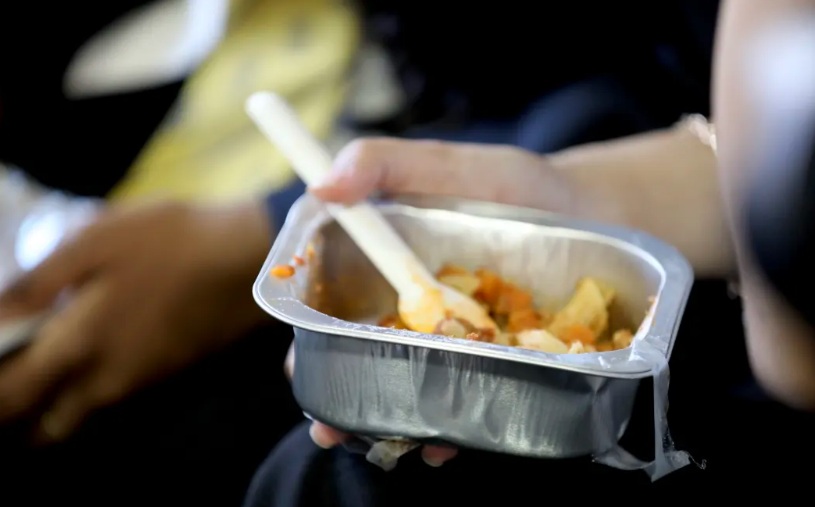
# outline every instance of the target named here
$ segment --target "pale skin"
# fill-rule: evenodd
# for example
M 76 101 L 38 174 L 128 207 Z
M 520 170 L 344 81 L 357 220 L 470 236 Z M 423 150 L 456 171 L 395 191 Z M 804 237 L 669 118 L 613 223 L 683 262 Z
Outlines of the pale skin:
M 740 277 L 742 285 L 750 360 L 758 379 L 769 392 L 792 407 L 815 410 L 815 346 L 811 329 L 797 320 L 764 283 L 741 247 L 736 257 L 733 245 L 743 245 L 737 226 L 741 193 L 748 176 L 743 173 L 743 148 L 749 137 L 750 104 L 739 97 L 738 56 L 746 36 L 775 16 L 812 6 L 814 0 L 778 0 L 771 2 L 726 2 L 717 47 L 714 107 L 719 138 L 719 171 L 711 151 L 686 130 L 667 130 L 596 145 L 581 146 L 545 158 L 511 147 L 401 141 L 386 139 L 352 142 L 337 159 L 334 180 L 310 191 L 323 199 L 352 202 L 378 189 L 387 192 L 454 195 L 541 208 L 641 228 L 674 244 L 688 257 L 699 277 Z M 0 319 L 48 306 L 64 288 L 72 291 L 68 303 L 36 338 L 32 346 L 0 365 L 0 423 L 27 415 L 35 420 L 35 434 L 49 442 L 68 437 L 94 409 L 113 403 L 215 351 L 266 319 L 251 300 L 250 288 L 272 239 L 267 218 L 259 201 L 221 208 L 159 203 L 111 211 L 0 297 Z M 317 423 L 311 432 L 318 445 L 328 447 L 339 444 L 346 436 Z M 429 447 L 421 451 L 429 464 L 439 464 L 455 455 L 455 450 Z M 289 372 L 294 365 L 291 355 L 286 364 Z

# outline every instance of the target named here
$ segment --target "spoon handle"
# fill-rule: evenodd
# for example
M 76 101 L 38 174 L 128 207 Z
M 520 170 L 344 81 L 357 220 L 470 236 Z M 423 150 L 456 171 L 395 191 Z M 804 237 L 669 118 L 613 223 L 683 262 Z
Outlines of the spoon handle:
M 325 203 L 328 211 L 402 298 L 422 287 L 420 283 L 434 280 L 426 268 L 376 208 L 365 201 L 350 206 Z M 286 157 L 299 177 L 308 185 L 314 185 L 322 181 L 332 169 L 332 158 L 326 149 L 308 131 L 291 108 L 280 96 L 267 92 L 256 92 L 246 100 L 246 112 L 266 138 Z

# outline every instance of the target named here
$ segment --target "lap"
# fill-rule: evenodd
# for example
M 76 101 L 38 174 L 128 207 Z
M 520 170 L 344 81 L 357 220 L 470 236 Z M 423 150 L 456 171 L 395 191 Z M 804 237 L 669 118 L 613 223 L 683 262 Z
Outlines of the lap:
M 799 469 L 794 463 L 814 450 L 811 438 L 802 433 L 792 437 L 788 431 L 802 431 L 813 422 L 809 416 L 794 414 L 783 409 L 753 406 L 747 404 L 725 405 L 720 412 L 698 415 L 710 432 L 718 436 L 718 443 L 699 450 L 708 458 L 705 471 L 691 464 L 652 484 L 642 471 L 625 472 L 592 463 L 590 459 L 541 460 L 465 450 L 458 457 L 439 468 L 432 468 L 423 463 L 416 452 L 404 456 L 394 470 L 386 472 L 366 462 L 363 455 L 352 453 L 343 448 L 324 450 L 317 447 L 310 440 L 307 421 L 294 429 L 269 456 L 258 471 L 243 507 L 379 507 L 414 504 L 426 507 L 475 504 L 489 498 L 499 499 L 504 504 L 528 502 L 531 497 L 544 501 L 565 491 L 587 502 L 606 502 L 616 496 L 635 506 L 661 498 L 673 501 L 704 499 L 706 495 L 749 491 L 762 492 L 774 490 L 777 484 L 784 484 L 784 494 L 806 493 L 809 488 L 805 469 Z M 753 423 L 762 425 L 759 432 Z

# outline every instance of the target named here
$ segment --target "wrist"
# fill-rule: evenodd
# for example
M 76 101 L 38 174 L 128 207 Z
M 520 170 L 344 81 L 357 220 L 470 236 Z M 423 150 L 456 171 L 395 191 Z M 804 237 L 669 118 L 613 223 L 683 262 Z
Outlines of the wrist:
M 256 276 L 273 242 L 275 232 L 261 199 L 231 204 L 227 204 L 203 208 L 201 224 L 205 231 L 206 243 L 204 247 L 209 255 L 208 261 L 212 268 L 235 277 L 243 278 Z
M 230 302 L 223 310 L 224 337 L 228 340 L 242 336 L 244 332 L 268 321 L 270 317 L 255 304 L 252 289 L 275 237 L 274 231 L 262 199 L 239 203 L 202 207 L 194 211 L 204 239 L 199 246 L 204 262 L 198 266 L 198 271 L 206 287 L 219 291 L 223 295 L 230 294 Z

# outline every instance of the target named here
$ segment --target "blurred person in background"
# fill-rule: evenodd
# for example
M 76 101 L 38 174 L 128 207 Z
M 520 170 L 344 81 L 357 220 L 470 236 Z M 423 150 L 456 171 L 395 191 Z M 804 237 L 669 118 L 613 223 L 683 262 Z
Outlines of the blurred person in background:
M 230 505 L 239 502 L 254 468 L 298 415 L 280 369 L 267 366 L 283 361 L 290 331 L 265 319 L 252 300 L 250 288 L 273 237 L 271 233 L 301 190 L 286 164 L 256 131 L 242 110 L 245 97 L 258 88 L 274 89 L 290 99 L 317 135 L 328 135 L 345 98 L 348 72 L 360 37 L 355 12 L 332 0 L 127 0 L 120 2 L 2 2 L 0 12 L 0 162 L 23 171 L 34 183 L 77 199 L 99 197 L 107 203 L 84 231 L 67 239 L 50 258 L 6 288 L 0 299 L 0 322 L 49 307 L 58 294 L 68 293 L 28 346 L 0 361 L 0 423 L 3 427 L 0 463 L 4 478 L 0 505 L 26 505 L 75 500 L 85 504 L 110 503 L 109 493 L 128 491 L 125 503 L 153 503 L 162 489 L 162 504 L 179 503 Z M 275 216 L 266 217 L 263 196 L 272 190 Z M 8 216 L 1 216 L 0 227 L 15 227 Z M 28 438 L 38 444 L 65 443 L 32 449 Z M 136 392 L 142 393 L 121 406 L 116 403 Z M 87 416 L 102 407 L 109 407 L 90 421 Z M 156 383 L 193 364 L 184 374 Z M 235 237 L 250 240 L 238 247 Z M 84 422 L 84 430 L 69 439 Z
M 815 450 L 811 429 L 815 407 L 815 332 L 767 282 L 747 247 L 744 221 L 748 190 L 755 183 L 751 156 L 758 154 L 754 146 L 782 142 L 758 122 L 767 115 L 754 99 L 750 70 L 753 42 L 768 28 L 815 14 L 813 0 L 786 0 L 770 3 L 724 2 L 717 37 L 714 91 L 716 138 L 707 124 L 680 122 L 674 127 L 606 142 L 590 143 L 542 156 L 516 147 L 383 139 L 355 142 L 337 156 L 334 173 L 312 192 L 326 201 L 352 203 L 374 192 L 461 196 L 540 208 L 583 218 L 620 223 L 651 232 L 677 246 L 689 258 L 699 278 L 738 278 L 744 306 L 744 330 L 736 335 L 725 326 L 728 316 L 723 306 L 711 307 L 705 324 L 683 321 L 672 361 L 671 425 L 693 456 L 709 459 L 707 471 L 688 466 L 651 485 L 644 474 L 610 469 L 593 464 L 589 458 L 554 460 L 529 459 L 474 451 L 427 446 L 402 458 L 395 470 L 385 472 L 366 462 L 364 456 L 339 447 L 349 436 L 309 420 L 287 436 L 259 470 L 245 506 L 383 505 L 410 504 L 444 505 L 482 501 L 492 493 L 497 501 L 513 503 L 565 492 L 583 500 L 605 502 L 613 494 L 634 503 L 698 498 L 708 492 L 767 492 L 796 495 L 809 492 L 809 470 L 796 464 Z M 746 341 L 752 372 L 763 391 L 744 391 L 742 372 L 747 363 L 734 338 Z M 654 438 L 633 420 L 627 437 Z M 777 77 L 789 80 L 811 77 L 789 68 Z M 696 357 L 675 357 L 680 346 L 693 350 Z M 291 358 L 286 363 L 290 375 L 296 361 Z M 789 54 L 766 55 L 783 61 Z M 796 40 L 811 44 L 812 36 Z

